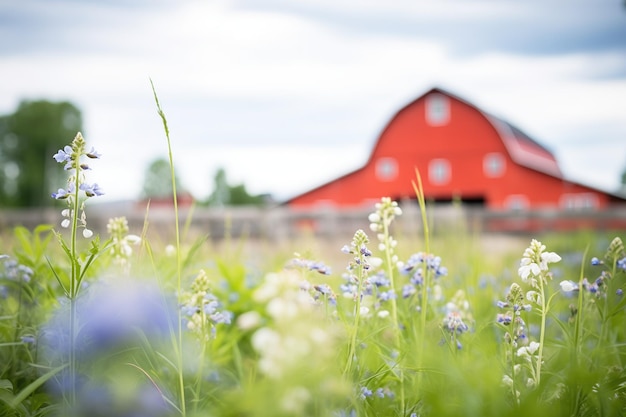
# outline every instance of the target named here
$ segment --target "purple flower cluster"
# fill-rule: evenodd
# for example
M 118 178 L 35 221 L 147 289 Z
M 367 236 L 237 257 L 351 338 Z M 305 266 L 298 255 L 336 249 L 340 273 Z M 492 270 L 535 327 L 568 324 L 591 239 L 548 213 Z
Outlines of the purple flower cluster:
M 515 348 L 519 345 L 524 345 L 527 343 L 526 328 L 526 324 L 521 315 L 522 311 L 529 312 L 532 305 L 524 303 L 524 292 L 518 284 L 513 283 L 510 288 L 509 292 L 506 297 L 506 301 L 498 301 L 497 306 L 505 312 L 497 314 L 497 322 L 507 327 L 507 332 L 504 337 L 506 342 L 512 344 Z
M 289 260 L 286 266 L 288 268 L 302 268 L 307 270 L 316 272 L 322 275 L 331 275 L 331 268 L 321 262 L 297 257 Z
M 446 267 L 441 265 L 441 258 L 432 254 L 427 254 L 420 252 L 410 256 L 406 263 L 402 264 L 399 269 L 402 274 L 409 276 L 409 284 L 405 284 L 402 289 L 402 298 L 408 298 L 417 293 L 419 288 L 424 284 L 424 269 L 428 273 L 432 273 L 435 279 L 442 276 L 446 276 L 448 272 Z

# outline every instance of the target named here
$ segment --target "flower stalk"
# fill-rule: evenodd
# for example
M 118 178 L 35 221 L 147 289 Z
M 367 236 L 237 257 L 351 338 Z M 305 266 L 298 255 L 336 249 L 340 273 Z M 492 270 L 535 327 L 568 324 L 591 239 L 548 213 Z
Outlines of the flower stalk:
M 77 247 L 78 243 L 77 237 L 79 228 L 83 229 L 82 236 L 87 239 L 92 237 L 93 233 L 87 226 L 87 221 L 85 211 L 85 203 L 87 199 L 104 194 L 97 183 L 91 184 L 87 183 L 85 172 L 91 169 L 84 159 L 100 159 L 100 154 L 93 149 L 86 151 L 86 142 L 79 131 L 71 143 L 58 151 L 53 157 L 58 163 L 64 163 L 64 169 L 70 172 L 66 189 L 61 188 L 55 193 L 51 194 L 52 198 L 66 201 L 68 207 L 62 211 L 63 220 L 61 224 L 63 228 L 71 227 L 69 248 L 65 242 L 61 234 L 57 232 L 57 236 L 70 262 L 70 277 L 67 285 L 56 275 L 69 301 L 69 350 L 68 357 L 69 379 L 69 407 L 73 408 L 76 403 L 76 348 L 75 343 L 77 331 L 77 299 L 85 273 L 99 251 L 98 239 L 93 241 L 89 256 L 84 264 L 81 263 Z

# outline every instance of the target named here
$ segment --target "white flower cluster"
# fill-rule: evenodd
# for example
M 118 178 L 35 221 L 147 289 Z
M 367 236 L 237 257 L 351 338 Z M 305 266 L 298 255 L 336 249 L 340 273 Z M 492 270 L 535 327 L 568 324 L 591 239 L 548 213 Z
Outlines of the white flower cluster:
M 137 245 L 141 242 L 141 238 L 138 236 L 133 234 L 129 234 L 129 229 L 127 219 L 123 217 L 110 218 L 107 227 L 107 231 L 111 238 L 111 247 L 110 252 L 113 258 L 114 263 L 123 267 L 128 267 L 130 258 L 132 256 L 133 250 L 131 245 Z
M 323 312 L 308 291 L 302 288 L 301 279 L 295 271 L 286 270 L 281 273 L 267 274 L 264 282 L 255 292 L 253 296 L 254 300 L 265 305 L 265 312 L 270 319 L 266 325 L 258 329 L 252 336 L 252 345 L 260 356 L 258 364 L 260 372 L 273 379 L 281 379 L 286 375 L 301 372 L 303 368 L 320 370 L 329 362 L 335 351 L 334 347 L 337 333 L 334 327 L 324 320 Z
M 389 197 L 383 197 L 380 202 L 375 204 L 376 211 L 368 216 L 368 219 L 370 223 L 370 230 L 376 233 L 379 241 L 378 249 L 381 251 L 392 250 L 396 247 L 398 242 L 389 234 L 389 227 L 395 217 L 399 216 L 403 213 L 396 201 L 392 201 Z M 397 257 L 394 256 L 393 263 L 397 263 Z
M 545 252 L 546 246 L 533 238 L 529 247 L 524 252 L 518 272 L 518 273 L 523 282 L 530 282 L 530 285 L 534 288 L 538 288 L 537 278 L 543 279 L 545 284 L 549 269 L 548 264 L 558 262 L 562 259 L 559 255 L 553 252 Z

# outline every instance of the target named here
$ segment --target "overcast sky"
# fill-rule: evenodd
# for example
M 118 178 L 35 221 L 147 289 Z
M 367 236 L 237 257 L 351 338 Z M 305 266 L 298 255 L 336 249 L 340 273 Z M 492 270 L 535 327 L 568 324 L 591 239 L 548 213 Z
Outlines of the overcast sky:
M 554 152 L 567 178 L 611 191 L 617 190 L 621 173 L 626 167 L 626 8 L 621 0 L 516 1 L 320 0 L 0 0 L 0 114 L 12 113 L 22 99 L 70 100 L 84 112 L 84 137 L 104 156 L 94 164 L 89 180 L 101 184 L 107 201 L 136 197 L 140 192 L 146 167 L 155 158 L 167 156 L 166 142 L 148 81 L 152 77 L 170 126 L 176 168 L 183 184 L 198 198 L 208 197 L 216 168 L 225 167 L 230 183 L 244 182 L 252 193 L 270 192 L 282 200 L 364 165 L 380 132 L 396 111 L 431 88 L 439 86 L 516 125 Z

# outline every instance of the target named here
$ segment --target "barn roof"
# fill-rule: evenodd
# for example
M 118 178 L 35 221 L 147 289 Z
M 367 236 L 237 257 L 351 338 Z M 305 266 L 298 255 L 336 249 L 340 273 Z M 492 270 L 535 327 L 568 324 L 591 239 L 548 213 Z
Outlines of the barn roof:
M 472 103 L 456 95 L 438 87 L 434 87 L 409 104 L 409 106 L 415 102 L 434 92 L 446 95 L 474 109 L 483 115 L 492 125 L 498 133 L 511 157 L 518 164 L 562 179 L 562 173 L 555 157 L 551 151 L 520 129 L 509 122 L 501 118 L 484 111 Z

